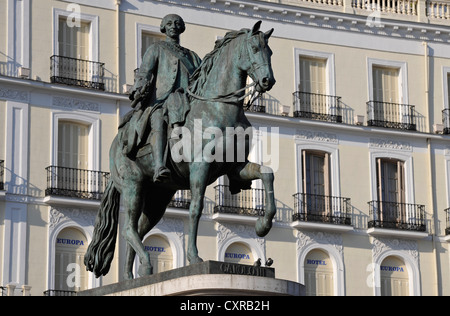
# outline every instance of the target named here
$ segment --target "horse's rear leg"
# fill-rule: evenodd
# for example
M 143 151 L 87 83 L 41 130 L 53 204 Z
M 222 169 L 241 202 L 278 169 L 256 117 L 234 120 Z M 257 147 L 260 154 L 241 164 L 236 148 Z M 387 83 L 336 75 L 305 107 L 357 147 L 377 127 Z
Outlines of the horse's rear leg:
M 191 265 L 192 264 L 204 261 L 198 256 L 197 240 L 197 236 L 199 220 L 201 216 L 204 204 L 204 197 L 207 185 L 209 168 L 209 164 L 205 163 L 192 163 L 190 167 L 190 178 L 191 200 L 190 208 L 189 212 L 190 216 L 188 250 L 187 257 Z
M 268 234 L 272 226 L 272 221 L 276 213 L 276 206 L 274 194 L 274 188 L 273 184 L 274 180 L 273 170 L 271 168 L 259 165 L 254 163 L 249 162 L 242 168 L 236 169 L 234 173 L 230 173 L 229 176 L 237 180 L 244 180 L 246 181 L 260 179 L 262 180 L 265 190 L 265 196 L 266 200 L 264 217 L 260 217 L 257 222 L 255 229 L 258 236 L 263 237 Z
M 152 274 L 152 266 L 150 262 L 150 256 L 145 250 L 138 232 L 138 222 L 142 212 L 143 199 L 142 192 L 142 185 L 137 181 L 129 181 L 123 185 L 122 195 L 125 209 L 125 218 L 124 229 L 122 234 L 125 239 L 138 255 L 141 263 L 139 270 L 139 275 L 142 276 Z M 128 274 L 124 277 L 130 277 Z M 129 256 L 130 252 L 127 251 Z
M 145 198 L 143 207 L 143 211 L 138 222 L 138 234 L 141 242 L 145 236 L 161 219 L 164 214 L 167 207 L 176 191 L 167 190 L 156 187 L 152 187 L 144 194 Z M 132 269 L 136 252 L 134 250 L 129 244 L 127 244 L 126 259 L 124 274 L 125 279 L 133 279 L 133 274 Z

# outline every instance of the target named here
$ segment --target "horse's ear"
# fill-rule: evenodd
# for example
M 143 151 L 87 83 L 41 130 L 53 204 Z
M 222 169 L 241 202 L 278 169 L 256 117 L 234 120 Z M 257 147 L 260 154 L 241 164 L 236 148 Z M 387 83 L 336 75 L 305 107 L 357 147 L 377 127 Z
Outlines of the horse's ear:
M 260 28 L 262 21 L 258 21 L 253 27 L 251 34 L 252 35 L 256 34 L 260 29 Z
M 269 39 L 272 34 L 274 30 L 273 27 L 271 30 L 267 31 L 264 35 L 264 36 L 266 40 Z

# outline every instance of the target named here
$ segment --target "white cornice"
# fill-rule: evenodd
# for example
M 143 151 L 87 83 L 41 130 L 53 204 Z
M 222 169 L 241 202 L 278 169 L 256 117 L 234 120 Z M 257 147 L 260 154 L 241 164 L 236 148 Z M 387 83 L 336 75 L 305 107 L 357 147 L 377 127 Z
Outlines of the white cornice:
M 335 6 L 329 6 L 330 10 L 325 10 L 313 7 L 304 7 L 285 5 L 274 3 L 258 1 L 230 0 L 196 0 L 192 1 L 176 0 L 156 0 L 157 3 L 181 7 L 188 9 L 201 10 L 254 19 L 261 19 L 275 22 L 323 28 L 331 30 L 354 32 L 371 35 L 394 37 L 394 38 L 442 43 L 450 43 L 450 26 L 435 24 L 426 24 L 417 22 L 417 17 L 399 15 L 399 19 L 395 19 L 395 15 L 391 15 L 380 13 L 380 21 L 374 26 L 367 25 L 368 18 L 372 11 L 367 11 L 366 16 L 364 10 L 358 10 L 358 14 L 343 13 L 343 7 Z M 284 35 L 277 33 L 278 38 Z

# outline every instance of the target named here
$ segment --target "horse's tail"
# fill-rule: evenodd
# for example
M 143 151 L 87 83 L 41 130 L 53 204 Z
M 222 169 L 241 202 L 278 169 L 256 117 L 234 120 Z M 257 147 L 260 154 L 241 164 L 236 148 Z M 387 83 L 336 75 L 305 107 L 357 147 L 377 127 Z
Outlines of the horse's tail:
M 84 263 L 88 271 L 94 272 L 96 277 L 107 274 L 109 270 L 114 254 L 117 235 L 118 220 L 120 201 L 120 194 L 114 185 L 112 180 L 110 180 L 106 188 L 102 201 L 101 206 L 96 219 L 93 238 L 84 257 Z

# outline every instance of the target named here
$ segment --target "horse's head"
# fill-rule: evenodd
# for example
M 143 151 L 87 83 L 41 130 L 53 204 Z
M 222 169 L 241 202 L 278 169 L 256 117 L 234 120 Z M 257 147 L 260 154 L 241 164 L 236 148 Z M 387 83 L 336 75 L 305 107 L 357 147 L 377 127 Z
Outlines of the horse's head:
M 249 33 L 245 42 L 246 50 L 247 54 L 242 54 L 248 56 L 248 58 L 242 58 L 245 60 L 241 60 L 241 69 L 246 72 L 256 84 L 256 88 L 258 92 L 265 92 L 270 90 L 276 82 L 271 65 L 271 60 L 272 52 L 268 44 L 269 37 L 272 35 L 273 29 L 265 33 L 259 31 L 262 22 L 258 21 Z

